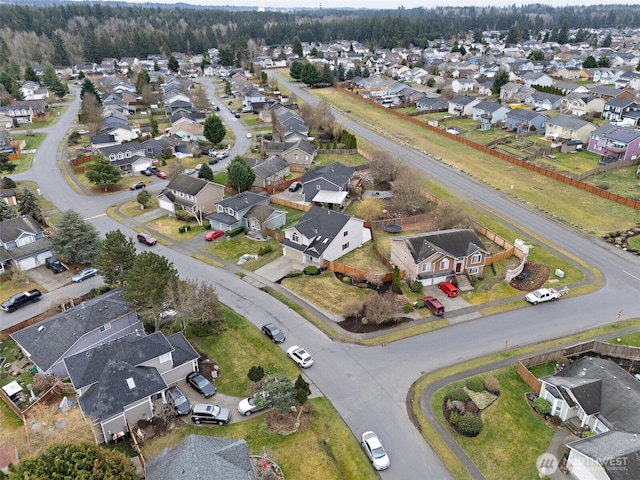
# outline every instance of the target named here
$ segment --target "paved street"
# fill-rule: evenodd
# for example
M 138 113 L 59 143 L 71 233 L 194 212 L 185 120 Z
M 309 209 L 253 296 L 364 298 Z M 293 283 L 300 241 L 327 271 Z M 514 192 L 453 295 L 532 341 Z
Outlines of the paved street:
M 368 429 L 374 429 L 383 441 L 392 460 L 392 468 L 381 473 L 383 479 L 446 479 L 451 477 L 446 467 L 424 441 L 407 416 L 406 396 L 411 384 L 424 373 L 502 350 L 506 341 L 510 347 L 522 346 L 616 321 L 618 310 L 623 310 L 623 318 L 640 316 L 640 306 L 636 300 L 640 277 L 640 260 L 544 216 L 534 209 L 513 201 L 503 193 L 494 191 L 409 146 L 399 146 L 381 135 L 362 127 L 340 112 L 334 112 L 337 118 L 349 131 L 424 170 L 460 197 L 491 215 L 499 211 L 501 218 L 514 219 L 515 228 L 533 232 L 543 241 L 560 246 L 599 269 L 606 279 L 601 289 L 594 293 L 547 304 L 524 308 L 488 317 L 482 317 L 459 322 L 448 328 L 377 347 L 367 347 L 337 342 L 322 333 L 294 312 L 254 285 L 270 282 L 253 274 L 242 279 L 233 273 L 238 268 L 229 264 L 225 269 L 208 266 L 192 258 L 191 249 L 179 244 L 172 248 L 157 244 L 153 251 L 169 258 L 182 276 L 211 282 L 215 285 L 221 300 L 257 326 L 272 321 L 282 326 L 287 338 L 286 346 L 297 344 L 307 348 L 314 357 L 316 364 L 305 373 L 332 403 L 356 436 Z M 88 196 L 71 188 L 61 174 L 56 163 L 58 146 L 75 121 L 79 103 L 77 98 L 52 129 L 36 154 L 33 169 L 14 178 L 30 178 L 39 183 L 42 193 L 62 210 L 74 208 L 87 218 L 102 232 L 118 229 L 131 236 L 137 220 L 127 219 L 121 224 L 104 214 L 107 207 L 128 198 L 129 192 L 105 196 Z M 305 90 L 280 78 L 277 82 L 286 86 L 305 102 L 316 103 Z M 246 128 L 237 122 L 229 121 L 237 140 L 245 138 Z M 87 290 L 93 285 L 88 281 L 78 286 Z

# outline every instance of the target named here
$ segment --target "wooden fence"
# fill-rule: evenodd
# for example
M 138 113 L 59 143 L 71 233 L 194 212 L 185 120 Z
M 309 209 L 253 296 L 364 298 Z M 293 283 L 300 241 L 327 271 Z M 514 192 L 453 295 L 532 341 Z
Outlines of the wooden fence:
M 365 271 L 336 262 L 325 260 L 324 263 L 324 267 L 331 271 L 348 276 L 355 282 L 360 282 L 375 278 L 375 280 L 381 283 L 390 283 L 392 280 L 392 271 L 381 275 L 373 275 L 369 272 Z
M 423 121 L 412 117 L 396 110 L 390 109 L 383 106 L 372 100 L 365 99 L 343 87 L 338 87 L 344 94 L 348 95 L 361 102 L 364 102 L 374 107 L 385 111 L 405 121 L 409 122 L 443 136 L 449 139 L 468 146 L 478 151 L 510 163 L 522 168 L 542 175 L 551 179 L 600 197 L 636 210 L 640 210 L 640 202 L 615 194 L 594 186 L 582 182 L 570 176 L 553 171 L 541 166 L 532 164 L 525 160 L 517 158 L 506 153 L 497 151 L 489 147 L 477 143 L 455 134 L 451 134 L 438 127 L 432 126 Z
M 311 209 L 311 205 L 302 204 L 284 199 L 276 196 L 272 196 L 269 201 L 273 204 L 277 204 L 285 206 L 291 208 L 299 210 L 306 211 L 305 212 Z
M 319 148 L 317 153 L 320 154 L 324 154 L 345 155 L 353 155 L 358 153 L 358 149 L 329 149 Z

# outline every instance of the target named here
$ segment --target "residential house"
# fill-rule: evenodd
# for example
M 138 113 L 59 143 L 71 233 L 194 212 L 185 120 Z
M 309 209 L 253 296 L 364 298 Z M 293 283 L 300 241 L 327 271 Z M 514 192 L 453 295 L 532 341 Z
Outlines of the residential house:
M 550 76 L 545 73 L 532 71 L 524 74 L 520 77 L 523 84 L 527 87 L 531 87 L 535 85 L 542 86 L 551 86 L 554 80 Z
M 294 142 L 269 142 L 265 144 L 266 152 L 267 156 L 277 155 L 290 163 L 290 165 L 298 167 L 309 168 L 317 155 L 318 149 L 316 145 L 305 139 Z
M 513 82 L 509 82 L 505 84 L 500 88 L 500 100 L 503 102 L 512 102 L 516 93 L 524 86 L 518 83 Z
M 158 140 L 151 138 L 140 143 L 143 148 L 147 157 L 158 157 L 164 153 L 166 146 L 162 145 Z
M 263 90 L 262 93 L 259 89 L 253 88 L 246 92 L 243 96 L 242 102 L 244 107 L 248 109 L 254 110 L 253 104 L 258 103 L 263 104 L 265 101 L 265 96 Z
M 206 217 L 209 222 L 212 229 L 217 229 L 225 231 L 230 231 L 242 227 L 248 230 L 260 230 L 267 228 L 275 230 L 286 223 L 286 212 L 277 210 L 270 206 L 270 198 L 266 195 L 246 191 L 217 202 L 215 206 L 215 213 Z
M 284 230 L 285 237 L 281 242 L 283 250 L 283 256 L 294 259 L 304 264 L 310 264 L 322 267 L 325 261 L 334 261 L 365 243 L 371 239 L 371 231 L 364 226 L 364 220 L 341 213 L 335 210 L 331 210 L 316 206 L 313 206 L 296 225 Z
M 573 116 L 560 114 L 547 121 L 545 132 L 545 136 L 557 140 L 580 140 L 585 144 L 588 142 L 591 134 L 598 126 L 589 122 Z
M 524 103 L 528 105 L 533 109 L 537 111 L 541 111 L 556 110 L 560 108 L 563 97 L 559 95 L 541 92 L 536 91 L 526 98 L 525 97 Z
M 153 159 L 147 157 L 143 155 L 134 155 L 130 157 L 119 158 L 111 162 L 118 167 L 124 173 L 129 173 L 131 174 L 145 170 L 153 164 Z
M 432 112 L 443 111 L 447 109 L 447 103 L 445 98 L 441 96 L 431 97 L 423 94 L 420 98 L 415 101 L 415 105 L 417 110 L 421 112 Z
M 569 67 L 565 66 L 557 70 L 556 75 L 561 78 L 572 81 L 579 80 L 581 76 L 581 68 L 575 67 Z
M 98 345 L 103 344 L 125 335 L 138 331 L 143 332 L 144 328 L 133 306 L 122 298 L 122 289 L 116 289 L 97 297 L 85 301 L 47 319 L 24 328 L 10 335 L 23 353 L 34 365 L 40 373 L 50 374 L 62 379 L 69 377 L 64 361 L 65 357 L 88 350 Z
M 108 159 L 113 162 L 119 160 L 132 157 L 136 155 L 143 156 L 145 155 L 145 148 L 137 141 L 132 141 L 123 144 L 119 144 L 100 148 L 99 151 Z
M 283 158 L 278 155 L 272 155 L 266 159 L 255 159 L 255 163 L 252 162 L 251 168 L 255 174 L 256 178 L 253 184 L 254 187 L 263 188 L 272 186 L 284 182 L 286 178 L 290 173 L 291 164 Z
M 601 85 L 590 85 L 588 91 L 591 95 L 603 98 L 606 101 L 615 98 L 630 100 L 633 100 L 635 97 L 635 92 L 627 89 L 619 89 L 614 87 L 610 87 Z
M 170 128 L 165 132 L 174 135 L 184 140 L 194 140 L 202 142 L 207 141 L 206 137 L 204 135 L 204 125 L 186 117 L 184 117 L 175 121 Z
M 100 149 L 120 144 L 114 137 L 114 136 L 106 132 L 100 132 L 90 137 L 91 148 L 95 151 Z
M 493 125 L 503 121 L 506 115 L 511 109 L 508 107 L 499 103 L 490 101 L 481 101 L 473 107 L 472 114 L 473 120 L 482 121 L 486 121 L 489 125 Z
M 304 123 L 303 119 L 294 111 L 284 107 L 274 109 L 275 115 L 275 122 L 273 125 L 273 134 L 274 138 L 282 142 L 294 142 L 300 140 L 307 140 L 308 138 L 309 129 Z
M 625 160 L 636 160 L 640 155 L 640 130 L 610 124 L 606 124 L 599 127 L 592 132 L 589 140 L 587 150 L 600 155 L 602 159 L 606 159 L 606 161 Z
M 17 201 L 16 193 L 15 189 L 11 188 L 7 188 L 9 189 L 1 189 L 0 192 L 0 201 L 2 201 L 8 205 L 11 206 L 17 206 L 18 202 Z
M 602 98 L 589 96 L 584 94 L 576 93 L 571 93 L 562 99 L 560 109 L 561 112 L 579 117 L 587 115 L 600 115 L 606 102 Z
M 193 176 L 180 174 L 176 178 L 172 179 L 163 191 L 158 197 L 159 207 L 173 214 L 182 209 L 199 217 L 214 211 L 216 203 L 224 198 L 224 186 L 204 179 Z
M 406 278 L 411 281 L 419 280 L 423 285 L 434 285 L 443 281 L 449 281 L 457 275 L 476 276 L 482 275 L 486 259 L 489 254 L 476 233 L 470 229 L 452 229 L 415 235 L 392 240 L 390 262 L 406 272 Z
M 454 79 L 451 83 L 451 87 L 454 93 L 465 93 L 472 92 L 478 89 L 478 83 L 474 79 L 464 78 L 459 79 Z
M 640 109 L 640 105 L 629 99 L 616 98 L 608 99 L 604 105 L 602 111 L 602 118 L 610 121 L 611 122 L 618 122 L 622 121 L 625 114 L 635 108 Z
M 521 133 L 523 132 L 538 131 L 544 130 L 549 119 L 549 116 L 536 112 L 520 108 L 512 110 L 505 115 L 505 128 L 510 131 Z
M 303 177 L 302 181 L 304 198 L 305 202 L 318 202 L 336 204 L 341 205 L 349 193 L 350 186 L 356 171 L 337 162 L 336 162 L 327 166 L 320 167 L 307 171 Z
M 145 480 L 160 480 L 180 478 L 184 480 L 256 480 L 247 444 L 244 439 L 235 439 L 192 434 L 175 447 L 164 449 L 155 457 L 147 461 L 145 467 Z
M 473 114 L 473 109 L 481 100 L 476 97 L 458 95 L 449 100 L 448 109 L 448 113 L 457 116 L 469 116 Z
M 49 93 L 46 87 L 42 87 L 39 83 L 32 81 L 27 81 L 22 83 L 20 90 L 23 100 L 44 100 L 49 97 Z
M 17 101 L 5 106 L 0 106 L 0 116 L 6 116 L 10 118 L 12 123 L 11 126 L 22 125 L 33 123 L 34 119 L 34 111 L 32 106 L 27 102 L 22 101 L 22 102 Z
M 640 478 L 640 447 L 637 441 L 637 433 L 629 432 L 610 431 L 608 432 L 567 443 L 569 455 L 566 461 L 566 466 L 572 477 L 578 480 L 592 480 L 596 479 L 621 480 Z
M 45 259 L 51 256 L 51 247 L 49 242 L 45 237 L 43 228 L 34 218 L 29 215 L 23 215 L 18 217 L 0 222 L 0 272 L 4 272 L 6 268 L 13 266 L 22 271 L 29 270 L 45 263 Z
M 146 336 L 142 329 L 122 335 L 74 354 L 65 356 L 63 361 L 78 398 L 78 403 L 85 418 L 90 419 L 94 426 L 95 441 L 108 443 L 121 432 L 129 432 L 129 426 L 135 425 L 141 420 L 150 420 L 154 415 L 154 398 L 160 396 L 166 404 L 165 391 L 169 385 L 176 382 L 197 369 L 197 361 L 200 356 L 180 332 L 167 338 L 160 330 Z

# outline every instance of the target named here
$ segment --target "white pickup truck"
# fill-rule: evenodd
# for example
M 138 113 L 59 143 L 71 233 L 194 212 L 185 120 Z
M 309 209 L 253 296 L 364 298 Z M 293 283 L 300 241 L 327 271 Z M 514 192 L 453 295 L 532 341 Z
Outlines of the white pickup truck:
M 535 304 L 543 302 L 556 300 L 568 292 L 568 287 L 561 288 L 563 289 L 558 290 L 551 288 L 542 288 L 529 293 L 524 297 L 528 302 L 535 305 Z

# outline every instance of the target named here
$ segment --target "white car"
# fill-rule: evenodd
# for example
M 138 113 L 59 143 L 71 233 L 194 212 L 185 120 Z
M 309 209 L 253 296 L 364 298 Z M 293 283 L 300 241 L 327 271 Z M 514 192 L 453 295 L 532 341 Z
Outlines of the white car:
M 306 368 L 310 367 L 313 363 L 313 359 L 311 355 L 302 348 L 298 346 L 291 346 L 287 351 L 287 355 L 296 363 L 302 368 Z
M 266 392 L 262 391 L 261 392 L 257 392 L 250 396 L 240 401 L 238 405 L 238 411 L 241 415 L 250 416 L 252 413 L 257 412 L 269 407 L 269 404 L 267 403 L 260 407 L 255 404 L 254 400 L 260 395 L 266 398 L 268 395 Z
M 528 302 L 534 305 L 538 303 L 549 301 L 553 301 L 559 298 L 565 294 L 569 289 L 565 287 L 565 288 L 558 290 L 551 288 L 542 288 L 529 293 L 524 297 Z
M 368 431 L 362 434 L 361 444 L 375 469 L 379 471 L 384 470 L 390 467 L 390 460 L 385 450 L 376 434 L 372 431 Z

